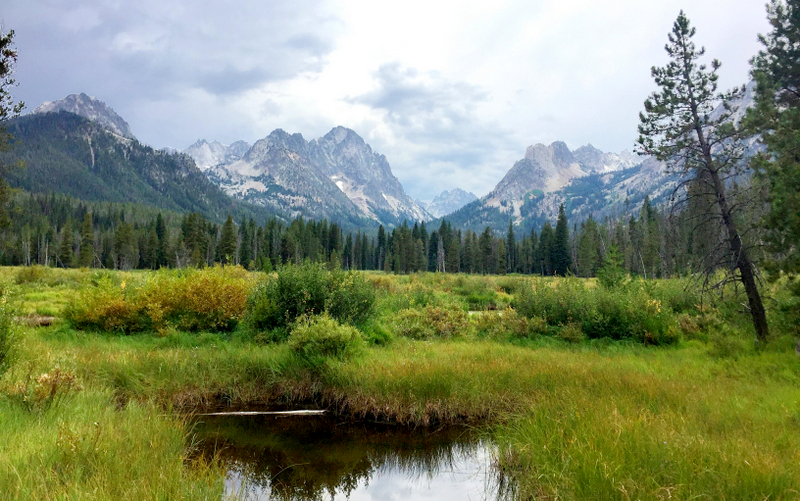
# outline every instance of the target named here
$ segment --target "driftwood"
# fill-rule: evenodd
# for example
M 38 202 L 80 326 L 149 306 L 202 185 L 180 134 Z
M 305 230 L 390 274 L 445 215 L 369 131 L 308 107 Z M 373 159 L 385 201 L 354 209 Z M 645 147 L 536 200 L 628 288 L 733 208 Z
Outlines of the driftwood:
M 293 411 L 241 411 L 205 413 L 197 414 L 199 416 L 258 416 L 263 415 L 286 416 L 314 416 L 323 415 L 327 412 L 324 410 L 297 410 Z
M 46 327 L 52 325 L 56 317 L 50 316 L 44 316 L 36 314 L 31 314 L 21 317 L 16 317 L 17 323 L 31 327 Z

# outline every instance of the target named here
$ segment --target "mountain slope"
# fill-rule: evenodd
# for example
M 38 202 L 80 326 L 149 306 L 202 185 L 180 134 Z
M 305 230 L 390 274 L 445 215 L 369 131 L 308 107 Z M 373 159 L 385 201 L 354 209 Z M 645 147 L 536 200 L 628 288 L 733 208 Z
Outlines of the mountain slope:
M 222 164 L 228 164 L 240 159 L 249 149 L 251 145 L 244 141 L 237 141 L 228 146 L 216 141 L 209 143 L 203 138 L 187 148 L 184 152 L 193 158 L 196 164 L 202 171 L 206 171 L 210 168 Z
M 541 228 L 545 221 L 555 222 L 559 205 L 564 203 L 570 223 L 579 223 L 591 216 L 596 219 L 627 213 L 638 208 L 646 195 L 655 203 L 666 202 L 681 176 L 665 174 L 663 164 L 651 159 L 641 159 L 626 151 L 619 154 L 603 152 L 588 144 L 571 152 L 563 142 L 555 142 L 548 146 L 538 144 L 528 148 L 524 159 L 517 161 L 492 192 L 476 202 L 472 202 L 446 218 L 456 227 L 480 232 L 488 225 L 496 231 L 504 231 L 510 220 L 524 228 Z
M 63 99 L 51 102 L 45 102 L 32 111 L 31 114 L 41 114 L 53 112 L 64 111 L 76 114 L 96 123 L 108 129 L 116 134 L 131 139 L 135 139 L 127 122 L 112 109 L 103 102 L 82 93 L 77 95 L 73 94 L 69 95 Z
M 290 135 L 279 129 L 264 138 L 256 142 L 241 159 L 227 165 L 223 164 L 210 168 L 206 173 L 210 179 L 232 196 L 277 211 L 285 211 L 294 217 L 301 216 L 316 218 L 327 218 L 338 222 L 356 225 L 369 223 L 350 199 L 312 163 L 308 156 L 307 144 L 300 134 Z
M 235 214 L 251 214 L 259 218 L 267 216 L 267 212 L 260 208 L 246 207 L 243 203 L 233 201 L 205 177 L 189 156 L 155 150 L 136 141 L 117 134 L 103 126 L 72 113 L 61 111 L 57 112 L 30 114 L 8 123 L 8 130 L 15 137 L 16 145 L 4 160 L 22 159 L 27 163 L 24 169 L 12 171 L 8 179 L 11 185 L 33 192 L 58 192 L 89 201 L 106 201 L 139 203 L 176 211 L 197 211 L 214 220 L 223 220 L 228 212 Z
M 409 197 L 393 174 L 385 156 L 375 153 L 369 145 L 352 130 L 338 126 L 322 137 L 308 142 L 299 134 L 289 134 L 279 128 L 255 144 L 237 160 L 218 143 L 199 142 L 184 151 L 202 165 L 217 164 L 207 167 L 206 175 L 230 195 L 259 205 L 313 218 L 325 218 L 370 226 L 380 223 L 389 226 L 401 224 L 403 220 L 416 221 L 430 219 L 430 215 Z

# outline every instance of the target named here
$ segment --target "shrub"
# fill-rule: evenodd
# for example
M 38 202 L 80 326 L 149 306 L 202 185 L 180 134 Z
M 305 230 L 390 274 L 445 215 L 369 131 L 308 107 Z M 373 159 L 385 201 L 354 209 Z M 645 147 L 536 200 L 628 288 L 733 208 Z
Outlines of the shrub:
M 558 338 L 571 343 L 578 343 L 584 341 L 586 337 L 581 327 L 577 322 L 573 322 L 563 326 L 558 330 L 557 336 Z
M 534 317 L 530 319 L 520 315 L 513 309 L 508 308 L 502 311 L 490 311 L 474 315 L 470 318 L 479 336 L 494 339 L 532 338 L 537 336 L 546 332 L 546 324 L 543 319 Z
M 96 277 L 96 284 L 83 287 L 65 310 L 65 317 L 75 329 L 94 329 L 127 333 L 154 329 L 161 330 L 173 327 L 194 331 L 205 330 L 233 330 L 244 313 L 248 295 L 252 287 L 252 280 L 247 272 L 239 267 L 217 267 L 198 270 L 160 270 L 148 275 L 145 280 L 136 282 L 122 281 L 116 284 L 113 276 L 102 274 Z
M 16 278 L 16 284 L 19 285 L 41 281 L 48 275 L 49 268 L 36 264 L 31 266 L 21 268 L 17 273 Z
M 3 286 L 0 290 L 0 377 L 8 367 L 10 361 L 14 338 L 13 323 L 14 312 L 8 301 L 8 288 Z
M 552 327 L 561 327 L 579 323 L 582 333 L 591 338 L 631 339 L 648 344 L 670 344 L 678 340 L 678 331 L 674 324 L 672 311 L 650 293 L 650 283 L 630 284 L 626 287 L 586 289 L 578 279 L 563 279 L 555 281 L 540 281 L 520 290 L 517 300 L 518 311 L 530 318 L 541 317 Z
M 288 265 L 279 269 L 277 273 L 255 287 L 247 300 L 247 317 L 250 327 L 259 331 L 267 331 L 291 326 L 298 318 L 327 312 L 338 321 L 357 325 L 365 322 L 373 310 L 375 299 L 374 286 L 357 272 L 328 271 L 323 264 L 307 262 L 300 265 Z
M 361 325 L 368 319 L 374 308 L 375 302 L 375 291 L 373 285 L 364 278 L 362 274 L 354 272 L 337 272 L 332 274 L 329 293 L 325 303 L 325 310 L 334 318 L 341 322 L 356 325 Z
M 361 325 L 360 328 L 363 337 L 367 343 L 375 345 L 387 345 L 392 342 L 394 336 L 389 328 L 383 323 L 373 318 L 371 318 Z
M 398 314 L 396 327 L 398 335 L 418 339 L 430 339 L 436 337 L 450 338 L 464 336 L 470 331 L 469 314 L 461 309 L 429 305 L 421 309 L 409 309 L 401 310 Z
M 430 287 L 416 280 L 416 277 L 412 277 L 411 282 L 402 284 L 395 285 L 392 289 L 382 294 L 379 303 L 379 309 L 394 312 L 398 312 L 403 309 L 424 307 L 435 300 L 434 290 Z
M 529 318 L 536 317 L 542 318 L 550 325 L 565 325 L 572 322 L 581 320 L 587 317 L 593 301 L 594 290 L 586 291 L 583 280 L 575 278 L 559 278 L 561 279 L 537 280 L 520 287 L 516 301 L 517 309 L 520 313 Z
M 295 323 L 289 336 L 288 343 L 289 348 L 301 359 L 315 366 L 325 359 L 330 358 L 342 360 L 350 358 L 359 352 L 363 343 L 359 331 L 351 326 L 341 324 L 327 314 L 323 314 L 304 318 Z

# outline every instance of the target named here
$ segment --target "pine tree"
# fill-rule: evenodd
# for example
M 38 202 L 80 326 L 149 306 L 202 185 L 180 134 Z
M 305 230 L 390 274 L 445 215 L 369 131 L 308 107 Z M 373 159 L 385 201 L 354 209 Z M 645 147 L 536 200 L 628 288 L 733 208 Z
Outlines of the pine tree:
M 168 266 L 170 261 L 169 250 L 169 238 L 167 228 L 161 213 L 159 212 L 156 219 L 155 229 L 158 241 L 157 256 L 157 267 Z
M 93 264 L 94 258 L 94 232 L 91 214 L 86 211 L 81 229 L 81 243 L 79 257 L 79 265 L 82 267 L 89 267 Z
M 571 268 L 571 256 L 569 242 L 569 230 L 564 205 L 560 204 L 558 218 L 553 238 L 552 255 L 553 270 L 556 275 L 562 276 L 566 276 Z
M 517 271 L 516 240 L 512 221 L 509 220 L 508 230 L 505 244 L 506 250 L 506 271 L 510 273 Z
M 539 272 L 544 276 L 553 275 L 552 251 L 554 235 L 553 229 L 549 222 L 546 222 L 541 231 L 539 238 L 539 243 L 537 255 L 538 265 L 539 269 L 536 271 Z
M 777 260 L 772 267 L 794 274 L 800 273 L 800 160 L 800 147 L 797 139 L 800 134 L 800 4 L 795 0 L 773 0 L 767 6 L 769 20 L 773 30 L 766 35 L 760 35 L 759 40 L 764 47 L 752 60 L 752 75 L 756 81 L 755 106 L 747 111 L 746 123 L 752 131 L 760 133 L 767 152 L 756 157 L 752 164 L 766 177 L 770 190 L 770 210 L 765 222 L 768 230 L 767 241 Z
M 496 259 L 494 255 L 493 243 L 494 237 L 491 229 L 488 225 L 480 236 L 478 244 L 479 246 L 478 250 L 479 254 L 480 272 L 484 274 L 491 274 L 496 272 Z
M 594 219 L 590 216 L 588 220 L 582 224 L 582 231 L 578 237 L 577 266 L 577 274 L 583 277 L 592 277 L 596 275 L 599 266 L 602 260 L 600 249 L 600 238 L 598 226 Z
M 229 214 L 222 228 L 222 231 L 219 242 L 217 247 L 221 264 L 231 264 L 235 258 L 237 249 L 237 235 L 234 223 L 231 215 Z
M 748 249 L 743 243 L 735 216 L 734 206 L 729 203 L 724 178 L 741 167 L 743 155 L 740 133 L 733 122 L 731 101 L 742 95 L 743 89 L 721 94 L 717 92 L 717 73 L 720 63 L 714 59 L 711 71 L 697 61 L 706 53 L 702 48 L 698 50 L 692 41 L 695 31 L 682 10 L 673 26 L 666 49 L 671 61 L 664 67 L 652 67 L 652 75 L 661 92 L 654 92 L 644 103 L 645 112 L 640 114 L 639 134 L 637 152 L 655 157 L 666 162 L 671 169 L 695 174 L 695 178 L 703 182 L 703 188 L 715 197 L 722 225 L 726 229 L 732 263 L 739 273 L 737 279 L 743 283 L 748 299 L 750 311 L 758 342 L 765 342 L 769 333 L 765 311 L 756 281 L 756 271 Z M 724 111 L 718 115 L 711 112 L 721 104 Z M 717 270 L 705 270 L 708 277 Z
M 12 77 L 17 60 L 17 52 L 13 45 L 14 30 L 4 33 L 0 32 L 0 154 L 12 149 L 12 137 L 6 130 L 5 125 L 7 121 L 18 116 L 24 107 L 24 103 L 20 102 L 14 103 L 9 89 L 17 85 Z M 19 168 L 25 165 L 22 161 L 12 165 L 8 165 L 0 157 L 0 228 L 10 225 L 9 215 L 6 207 L 11 198 L 11 189 L 6 179 L 8 172 L 11 168 Z

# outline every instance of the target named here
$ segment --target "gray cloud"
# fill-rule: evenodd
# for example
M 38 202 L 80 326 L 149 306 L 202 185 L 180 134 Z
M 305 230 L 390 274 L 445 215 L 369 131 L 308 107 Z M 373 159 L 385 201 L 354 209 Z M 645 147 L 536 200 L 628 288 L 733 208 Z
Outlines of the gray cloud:
M 478 109 L 481 104 L 489 101 L 490 94 L 479 87 L 463 82 L 452 82 L 435 72 L 423 73 L 395 62 L 383 65 L 374 73 L 375 88 L 368 93 L 349 98 L 350 102 L 365 105 L 383 112 L 384 122 L 396 137 L 401 139 L 400 145 L 378 144 L 377 148 L 383 148 L 391 162 L 395 173 L 412 196 L 430 200 L 445 189 L 451 189 L 457 186 L 478 193 L 488 192 L 512 165 L 515 155 L 521 158 L 523 153 L 511 132 L 499 124 L 489 122 L 481 118 Z M 407 144 L 415 146 L 410 153 Z
M 18 96 L 30 104 L 29 109 L 44 101 L 59 99 L 70 93 L 86 92 L 109 102 L 122 116 L 134 116 L 137 102 L 179 99 L 182 94 L 195 89 L 219 96 L 235 95 L 271 82 L 291 79 L 300 74 L 321 71 L 340 25 L 333 17 L 313 14 L 325 12 L 323 0 L 301 0 L 287 3 L 252 1 L 195 1 L 191 0 L 126 2 L 99 0 L 29 0 L 25 2 L 13 2 L 4 7 L 4 23 L 15 30 L 20 59 L 17 68 Z M 147 134 L 136 129 L 137 134 L 146 138 Z

